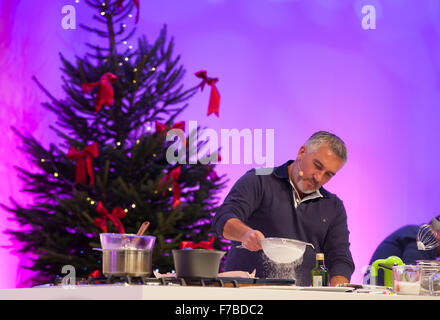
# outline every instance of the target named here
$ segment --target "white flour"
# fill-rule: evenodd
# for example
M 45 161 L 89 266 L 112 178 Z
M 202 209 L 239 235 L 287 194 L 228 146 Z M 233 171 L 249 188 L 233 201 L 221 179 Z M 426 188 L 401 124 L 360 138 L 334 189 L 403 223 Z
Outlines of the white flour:
M 278 263 L 272 260 L 262 251 L 263 259 L 263 264 L 267 278 L 280 279 L 293 279 L 298 283 L 298 275 L 296 271 L 297 267 L 301 265 L 303 261 L 303 255 L 301 254 L 300 258 L 293 262 L 287 263 Z

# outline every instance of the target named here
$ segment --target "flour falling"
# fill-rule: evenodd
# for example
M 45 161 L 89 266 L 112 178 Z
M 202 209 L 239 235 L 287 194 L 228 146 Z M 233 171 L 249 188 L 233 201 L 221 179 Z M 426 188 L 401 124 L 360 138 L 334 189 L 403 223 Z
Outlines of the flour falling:
M 263 260 L 263 265 L 266 274 L 268 278 L 279 279 L 294 279 L 297 283 L 299 274 L 297 268 L 302 265 L 303 260 L 302 256 L 294 262 L 286 263 L 278 263 L 272 260 L 266 255 L 262 252 Z

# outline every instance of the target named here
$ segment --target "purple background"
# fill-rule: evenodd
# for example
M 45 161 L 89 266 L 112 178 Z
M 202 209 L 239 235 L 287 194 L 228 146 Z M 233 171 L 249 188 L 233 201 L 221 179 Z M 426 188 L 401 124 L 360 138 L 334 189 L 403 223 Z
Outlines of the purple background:
M 436 0 L 413 1 L 397 0 L 378 1 L 372 0 L 174 0 L 148 1 L 141 1 L 141 13 L 137 35 L 145 34 L 153 41 L 163 24 L 167 24 L 169 33 L 176 41 L 175 53 L 180 55 L 187 72 L 185 83 L 191 87 L 200 81 L 193 76 L 196 71 L 206 68 L 209 76 L 219 77 L 217 85 L 221 95 L 220 118 L 213 115 L 206 117 L 209 89 L 195 96 L 180 120 L 193 120 L 220 133 L 220 129 L 275 129 L 275 166 L 294 158 L 301 144 L 316 130 L 329 130 L 344 138 L 349 150 L 349 162 L 326 187 L 342 198 L 347 210 L 352 254 L 357 267 L 351 283 L 361 283 L 362 267 L 367 264 L 376 246 L 388 234 L 404 224 L 422 224 L 438 213 L 436 183 L 439 177 L 438 165 L 440 58 L 440 2 Z M 57 97 L 62 97 L 59 51 L 71 60 L 75 55 L 83 56 L 87 49 L 84 43 L 93 39 L 81 29 L 66 30 L 61 27 L 63 5 L 75 5 L 77 24 L 91 24 L 92 13 L 83 0 L 27 1 L 0 0 L 0 134 L 0 202 L 8 204 L 10 195 L 23 204 L 30 201 L 29 196 L 20 192 L 21 185 L 12 166 L 28 166 L 25 155 L 15 148 L 19 142 L 10 129 L 11 124 L 31 133 L 46 145 L 57 140 L 48 127 L 56 118 L 39 105 L 47 99 L 30 78 L 34 75 Z M 20 267 L 27 258 L 14 255 L 11 250 L 1 247 L 0 289 L 21 286 L 26 274 Z M 367 4 L 375 5 L 377 15 L 377 30 L 364 30 L 361 26 L 361 7 Z M 217 171 L 228 175 L 230 182 L 222 197 L 242 174 L 253 165 L 219 165 Z M 9 214 L 2 211 L 0 218 L 0 231 L 17 226 L 8 219 Z M 14 246 L 5 234 L 0 234 L 0 246 Z

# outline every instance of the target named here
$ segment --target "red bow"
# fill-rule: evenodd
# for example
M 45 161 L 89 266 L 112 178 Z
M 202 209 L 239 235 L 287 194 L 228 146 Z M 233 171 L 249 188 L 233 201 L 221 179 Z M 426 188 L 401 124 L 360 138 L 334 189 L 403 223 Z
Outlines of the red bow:
M 217 88 L 216 88 L 215 84 L 218 80 L 218 78 L 208 78 L 207 76 L 207 72 L 203 70 L 196 73 L 195 74 L 198 78 L 202 78 L 204 80 L 198 85 L 200 86 L 202 91 L 203 91 L 204 85 L 207 84 L 211 86 L 211 91 L 209 103 L 208 111 L 207 115 L 209 116 L 211 113 L 215 113 L 219 118 L 219 113 L 220 95 Z
M 162 133 L 166 134 L 168 130 L 175 129 L 179 129 L 183 131 L 185 130 L 185 122 L 183 121 L 176 123 L 172 126 L 170 127 L 157 121 L 155 122 L 156 128 L 156 132 L 158 133 Z M 186 147 L 187 144 L 187 139 L 184 139 L 183 142 Z
M 214 169 L 210 169 L 212 170 L 209 172 L 207 177 L 212 181 L 216 181 L 220 179 L 216 172 L 215 173 Z
M 171 179 L 171 180 L 173 184 L 173 208 L 175 209 L 180 203 L 180 199 L 181 191 L 179 183 L 177 181 L 181 173 L 181 169 L 179 165 L 178 167 L 172 170 L 169 174 L 165 175 L 161 182 L 163 183 L 169 179 Z M 164 190 L 163 195 L 165 195 L 165 191 Z
M 100 80 L 96 82 L 90 83 L 82 83 L 82 90 L 87 93 L 97 86 L 99 86 L 97 97 L 95 100 L 96 106 L 96 113 L 105 105 L 113 105 L 114 101 L 114 92 L 113 88 L 111 84 L 116 82 L 118 78 L 117 76 L 109 72 L 107 72 L 101 76 Z
M 103 217 L 97 218 L 96 218 L 94 222 L 96 226 L 100 227 L 104 232 L 107 232 L 107 220 L 111 220 L 117 229 L 119 233 L 125 233 L 124 228 L 120 220 L 126 216 L 126 213 L 122 208 L 118 207 L 114 208 L 111 214 L 110 214 L 100 201 L 97 206 L 97 212 Z
M 180 249 L 187 248 L 197 249 L 198 248 L 204 249 L 213 250 L 213 247 L 214 237 L 210 237 L 212 238 L 208 241 L 202 241 L 198 243 L 195 243 L 191 241 L 181 241 L 180 245 Z
M 94 179 L 92 161 L 92 157 L 95 158 L 98 156 L 98 145 L 96 142 L 86 147 L 83 151 L 80 151 L 74 147 L 71 147 L 66 157 L 70 160 L 76 160 L 76 172 L 75 183 L 86 183 L 86 167 L 90 178 L 89 185 L 94 185 L 95 180 Z
M 157 121 L 155 122 L 156 128 L 156 132 L 160 133 L 164 131 L 164 130 L 168 128 L 171 129 L 179 129 L 183 131 L 185 130 L 185 122 L 183 121 L 177 123 L 170 127 L 166 126 L 166 125 L 161 123 Z
M 136 23 L 138 23 L 139 17 L 139 0 L 133 0 L 134 3 L 137 9 L 136 19 Z M 119 1 L 118 5 L 120 10 L 123 9 L 122 2 L 124 0 L 119 0 Z
M 102 275 L 100 271 L 100 270 L 97 269 L 95 270 L 91 273 L 90 273 L 88 277 L 98 278 L 102 277 Z

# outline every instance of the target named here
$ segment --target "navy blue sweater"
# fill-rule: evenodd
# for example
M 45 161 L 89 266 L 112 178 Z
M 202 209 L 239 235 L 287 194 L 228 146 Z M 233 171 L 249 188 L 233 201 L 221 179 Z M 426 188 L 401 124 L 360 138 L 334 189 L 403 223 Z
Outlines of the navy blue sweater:
M 316 250 L 307 245 L 302 264 L 295 270 L 295 277 L 298 285 L 307 286 L 311 284 L 311 270 L 315 265 L 315 254 L 320 252 L 325 254 L 325 263 L 330 273 L 330 277 L 334 275 L 341 275 L 350 279 L 355 268 L 349 248 L 349 234 L 345 209 L 341 200 L 335 195 L 322 188 L 319 190 L 324 197 L 308 200 L 300 203 L 295 210 L 293 196 L 293 189 L 289 181 L 288 165 L 294 161 L 290 160 L 281 166 L 275 168 L 271 174 L 265 175 L 257 175 L 255 169 L 249 170 L 236 182 L 217 211 L 212 223 L 218 235 L 222 236 L 225 223 L 229 218 L 238 218 L 251 228 L 261 231 L 267 237 L 278 237 L 295 239 L 312 243 Z M 262 278 L 275 278 L 273 271 L 273 265 L 267 263 L 267 259 L 261 250 L 252 252 L 245 249 L 236 248 L 240 243 L 232 241 L 231 249 L 226 256 L 226 271 L 244 271 L 251 272 L 256 268 L 256 276 Z

